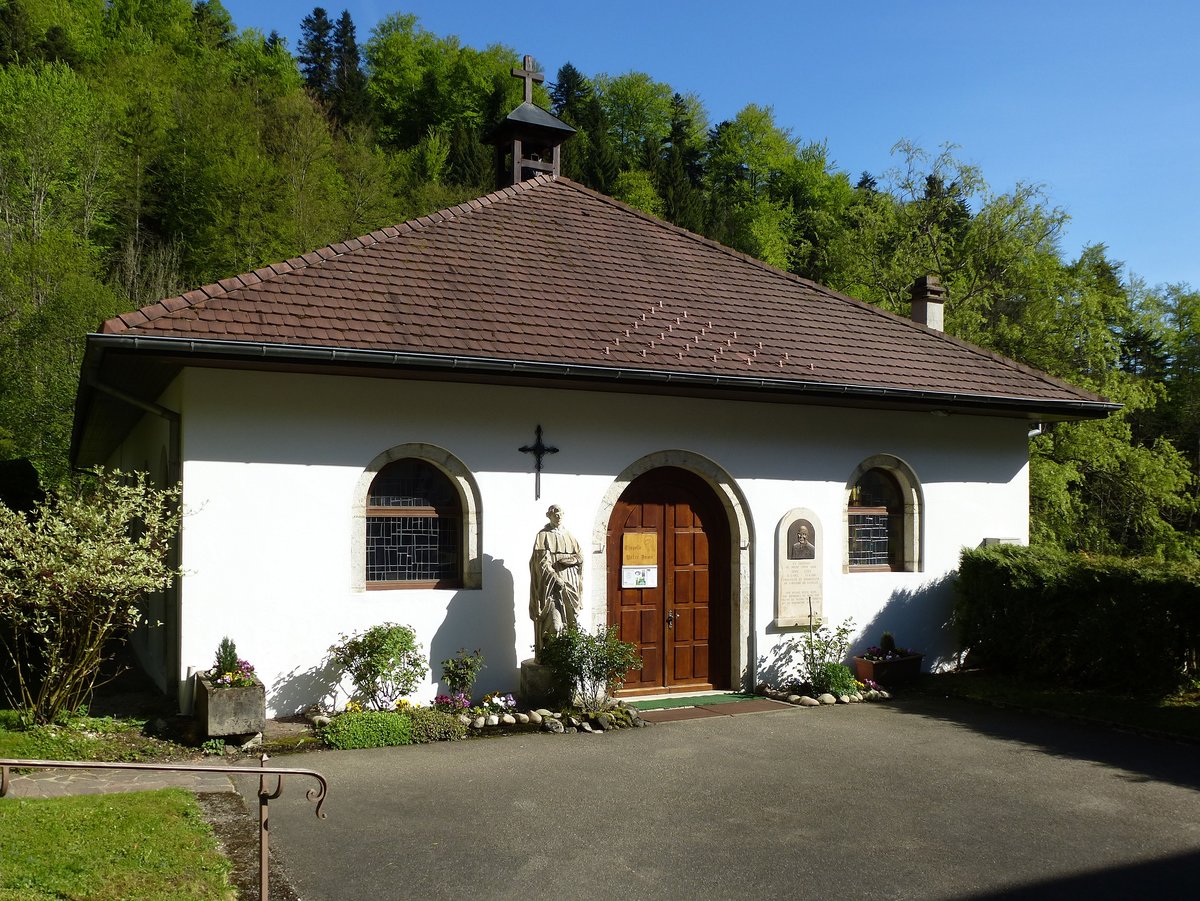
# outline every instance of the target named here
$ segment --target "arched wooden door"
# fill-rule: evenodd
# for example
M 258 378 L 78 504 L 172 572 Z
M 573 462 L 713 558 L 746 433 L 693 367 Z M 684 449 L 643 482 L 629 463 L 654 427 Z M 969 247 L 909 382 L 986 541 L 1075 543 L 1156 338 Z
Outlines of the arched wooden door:
M 664 466 L 637 477 L 621 495 L 610 518 L 607 541 L 608 575 L 608 623 L 620 625 L 620 638 L 635 644 L 642 659 L 642 669 L 629 672 L 624 689 L 629 692 L 680 691 L 730 687 L 730 624 L 731 620 L 729 527 L 727 515 L 713 489 L 701 477 L 682 469 Z

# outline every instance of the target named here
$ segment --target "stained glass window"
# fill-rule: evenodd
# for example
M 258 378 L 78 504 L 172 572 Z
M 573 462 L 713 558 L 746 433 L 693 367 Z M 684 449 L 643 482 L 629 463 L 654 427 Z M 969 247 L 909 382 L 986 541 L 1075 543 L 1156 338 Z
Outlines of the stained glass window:
M 455 587 L 461 583 L 461 548 L 462 512 L 458 494 L 447 476 L 428 462 L 410 458 L 392 462 L 378 472 L 369 489 L 366 516 L 366 581 L 376 587 Z
M 851 489 L 848 511 L 848 528 L 849 564 L 852 568 L 889 569 L 900 570 L 904 568 L 904 508 L 903 497 L 899 484 L 891 474 L 882 469 L 875 468 L 867 471 Z

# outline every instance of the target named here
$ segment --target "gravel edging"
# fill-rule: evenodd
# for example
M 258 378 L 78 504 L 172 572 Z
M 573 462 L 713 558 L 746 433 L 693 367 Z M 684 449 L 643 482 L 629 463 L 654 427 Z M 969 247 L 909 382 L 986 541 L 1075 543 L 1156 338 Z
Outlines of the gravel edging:
M 251 899 L 259 897 L 260 874 L 259 869 L 259 829 L 257 820 L 247 809 L 241 796 L 235 792 L 198 793 L 196 797 L 205 818 L 211 826 L 222 853 L 231 863 L 229 879 L 239 898 Z M 269 890 L 272 901 L 301 901 L 277 857 L 273 852 L 269 859 Z

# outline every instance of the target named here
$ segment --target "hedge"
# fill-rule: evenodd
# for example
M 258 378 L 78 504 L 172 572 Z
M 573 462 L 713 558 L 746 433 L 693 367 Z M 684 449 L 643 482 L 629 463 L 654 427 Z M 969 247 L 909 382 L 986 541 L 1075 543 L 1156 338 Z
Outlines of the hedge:
M 963 551 L 960 563 L 955 619 L 968 664 L 1039 680 L 1059 680 L 1069 685 L 1138 690 L 1167 690 L 1178 686 L 1186 676 L 1195 676 L 1200 633 L 1200 568 L 1137 559 L 1091 558 L 1053 550 L 1011 546 Z

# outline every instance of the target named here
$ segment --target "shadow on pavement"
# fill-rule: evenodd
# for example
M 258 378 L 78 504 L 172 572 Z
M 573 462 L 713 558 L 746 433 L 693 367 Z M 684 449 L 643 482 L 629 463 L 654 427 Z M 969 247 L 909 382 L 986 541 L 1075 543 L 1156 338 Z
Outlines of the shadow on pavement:
M 1143 863 L 1097 870 L 1078 875 L 1052 879 L 1030 885 L 969 896 L 970 901 L 1032 901 L 1036 899 L 1057 899 L 1086 898 L 1092 901 L 1099 899 L 1125 899 L 1141 897 L 1161 899 L 1193 897 L 1200 875 L 1200 852 L 1192 852 Z
M 900 713 L 957 723 L 981 734 L 1030 746 L 1057 757 L 1085 760 L 1127 771 L 1126 779 L 1135 782 L 1161 781 L 1192 789 L 1200 789 L 1200 769 L 1195 764 L 1195 748 L 1184 742 L 1127 732 L 1103 725 L 1073 721 L 1050 714 L 1006 708 L 932 694 L 904 694 L 894 697 L 890 703 Z

